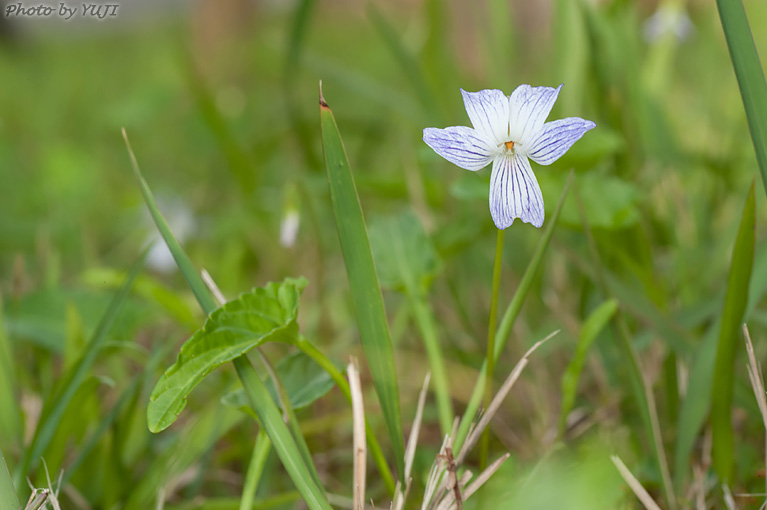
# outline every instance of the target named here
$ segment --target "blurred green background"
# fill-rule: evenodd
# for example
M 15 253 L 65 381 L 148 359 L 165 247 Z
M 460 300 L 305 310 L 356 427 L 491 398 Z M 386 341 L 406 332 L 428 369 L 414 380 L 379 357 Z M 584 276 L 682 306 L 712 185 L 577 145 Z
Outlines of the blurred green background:
M 758 174 L 741 100 L 714 2 L 701 1 L 395 1 L 391 2 L 226 0 L 160 4 L 123 2 L 114 19 L 0 18 L 0 289 L 6 381 L 0 396 L 0 445 L 12 472 L 30 441 L 42 404 L 80 353 L 131 263 L 156 235 L 131 172 L 120 128 L 125 127 L 142 169 L 167 219 L 197 266 L 207 269 L 227 297 L 287 276 L 306 276 L 310 283 L 302 298 L 300 328 L 332 358 L 343 361 L 361 353 L 322 162 L 317 105 L 318 80 L 339 124 L 367 220 L 412 210 L 425 227 L 438 258 L 429 295 L 450 376 L 452 397 L 460 414 L 484 355 L 495 234 L 486 202 L 490 171 L 468 173 L 444 161 L 421 142 L 422 128 L 468 124 L 459 89 L 499 88 L 509 95 L 518 84 L 565 86 L 550 118 L 581 116 L 598 124 L 555 165 L 534 168 L 550 215 L 572 167 L 576 177 L 551 244 L 497 371 L 500 381 L 530 344 L 556 329 L 563 331 L 536 355 L 495 422 L 491 452 L 512 451 L 512 459 L 489 485 L 485 509 L 515 501 L 515 508 L 634 508 L 634 502 L 608 458 L 617 452 L 660 501 L 659 478 L 629 388 L 613 328 L 602 330 L 587 359 L 565 445 L 555 443 L 562 374 L 573 355 L 584 319 L 605 298 L 599 279 L 606 279 L 624 314 L 658 404 L 663 439 L 673 473 L 679 408 L 699 344 L 718 327 L 734 239 L 749 184 Z M 157 245 L 87 382 L 81 387 L 44 456 L 53 478 L 62 468 L 68 480 L 62 499 L 71 508 L 151 508 L 162 490 L 167 508 L 235 508 L 257 427 L 238 410 L 218 402 L 222 393 L 237 387 L 232 369 L 221 369 L 195 391 L 180 422 L 158 436 L 147 432 L 145 417 L 147 395 L 183 340 L 204 320 L 180 274 Z M 298 414 L 324 483 L 331 493 L 351 493 L 351 412 L 335 390 Z M 735 392 L 736 494 L 764 492 L 763 428 L 739 351 Z M 428 363 L 406 300 L 394 288 L 384 294 L 395 344 L 406 431 Z M 767 267 L 764 196 L 758 188 L 756 252 L 746 317 L 760 360 L 765 358 Z M 518 221 L 507 232 L 501 291 L 502 308 L 510 300 L 542 232 Z M 430 400 L 415 468 L 415 501 L 441 440 L 435 409 Z M 275 457 L 258 497 L 275 508 L 295 508 L 297 496 Z M 767 2 L 744 1 L 760 55 L 767 56 Z M 694 465 L 706 472 L 706 441 L 699 437 L 677 485 L 692 488 Z M 383 426 L 363 370 L 372 426 Z M 385 488 L 372 477 L 368 494 L 383 507 Z M 702 475 L 709 502 L 722 502 L 708 475 Z M 738 497 L 741 508 L 758 508 L 763 498 Z M 265 349 L 278 360 L 290 349 L 272 344 Z M 31 479 L 39 487 L 46 478 L 39 465 Z M 584 228 L 584 216 L 593 233 L 593 247 Z M 294 239 L 288 225 L 299 220 Z

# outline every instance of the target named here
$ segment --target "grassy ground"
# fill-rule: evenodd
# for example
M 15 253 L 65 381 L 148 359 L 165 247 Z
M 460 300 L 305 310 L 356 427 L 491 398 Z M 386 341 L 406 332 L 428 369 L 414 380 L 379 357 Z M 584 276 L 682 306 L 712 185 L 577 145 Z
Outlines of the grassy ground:
M 468 173 L 440 159 L 421 140 L 423 128 L 468 124 L 459 90 L 565 84 L 550 118 L 580 116 L 598 123 L 565 157 L 548 167 L 532 165 L 543 191 L 547 214 L 543 230 L 518 222 L 506 231 L 499 297 L 501 317 L 515 296 L 523 304 L 495 370 L 496 389 L 529 347 L 556 329 L 561 331 L 536 352 L 490 426 L 489 460 L 509 451 L 512 457 L 465 508 L 640 508 L 609 456 L 618 455 L 663 508 L 724 508 L 726 480 L 738 508 L 758 508 L 764 500 L 764 425 L 748 379 L 740 323 L 747 322 L 759 360 L 765 358 L 767 272 L 764 197 L 743 104 L 715 3 L 552 1 L 548 7 L 489 1 L 484 6 L 428 1 L 364 6 L 305 1 L 289 5 L 268 4 L 233 16 L 198 9 L 184 17 L 77 34 L 72 30 L 17 34 L 0 45 L 0 447 L 23 504 L 28 496 L 25 477 L 36 487 L 47 486 L 42 456 L 53 479 L 63 470 L 61 508 L 239 508 L 259 426 L 246 410 L 237 371 L 226 363 L 192 391 L 175 424 L 157 435 L 147 429 L 147 403 L 158 379 L 206 318 L 176 266 L 155 247 L 106 331 L 98 325 L 149 240 L 160 240 L 133 175 L 120 130 L 124 126 L 144 176 L 195 267 L 207 269 L 227 299 L 285 277 L 307 277 L 297 314 L 302 335 L 341 368 L 354 356 L 361 360 L 366 417 L 392 470 L 399 464 L 375 390 L 370 352 L 362 347 L 351 293 L 326 176 L 317 100 L 319 78 L 345 145 L 378 268 L 394 353 L 402 423 L 407 441 L 424 375 L 430 367 L 427 341 L 437 339 L 447 374 L 449 401 L 459 416 L 468 404 L 485 356 L 496 234 L 486 205 L 490 171 Z M 333 507 L 351 506 L 352 491 L 352 411 L 339 388 L 291 345 L 267 341 L 260 350 L 280 371 L 289 392 L 312 388 L 295 417 Z M 407 507 L 417 508 L 446 430 L 432 392 L 427 397 Z M 258 508 L 301 508 L 301 496 L 274 449 L 268 451 L 255 497 Z M 659 9 L 687 16 L 692 29 L 682 40 L 670 32 L 649 39 L 647 21 Z M 767 56 L 767 3 L 745 2 L 757 49 Z M 388 486 L 369 459 L 366 494 L 381 508 L 390 504 Z M 404 265 L 417 276 L 410 284 L 402 279 L 394 239 L 412 241 Z M 281 228 L 291 214 L 301 222 L 293 245 L 281 242 Z M 575 174 L 557 222 L 551 219 L 572 168 Z M 755 228 L 748 229 L 748 192 L 755 178 Z M 540 259 L 533 257 L 548 227 L 555 230 Z M 647 395 L 659 423 L 654 435 L 647 419 Z M 479 446 L 466 461 L 473 473 L 482 464 Z M 255 350 L 249 354 L 260 375 L 268 377 Z M 650 392 L 637 387 L 633 365 L 637 366 Z M 522 278 L 532 261 L 541 261 L 532 279 Z

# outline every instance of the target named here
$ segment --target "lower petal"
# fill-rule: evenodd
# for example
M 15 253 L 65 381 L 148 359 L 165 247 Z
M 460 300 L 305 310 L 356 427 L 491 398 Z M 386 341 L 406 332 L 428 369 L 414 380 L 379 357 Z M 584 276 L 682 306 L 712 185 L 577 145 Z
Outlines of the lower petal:
M 490 207 L 491 215 L 496 226 L 502 230 L 508 228 L 516 218 L 540 228 L 544 221 L 544 204 L 542 194 L 536 178 L 526 157 L 520 156 L 509 157 L 505 156 L 498 156 L 493 162 L 490 186 Z

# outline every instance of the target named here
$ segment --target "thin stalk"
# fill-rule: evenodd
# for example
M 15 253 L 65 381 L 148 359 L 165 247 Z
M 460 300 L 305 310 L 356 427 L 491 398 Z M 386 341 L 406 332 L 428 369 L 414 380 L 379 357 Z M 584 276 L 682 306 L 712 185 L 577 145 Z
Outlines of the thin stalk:
M 301 430 L 299 422 L 284 386 L 279 379 L 277 373 L 266 356 L 259 350 L 259 354 L 262 361 L 274 382 L 276 390 L 280 397 L 280 401 L 283 411 L 300 453 L 312 477 L 320 490 L 324 492 L 324 488 L 317 472 L 308 446 Z
M 340 370 L 320 351 L 310 342 L 305 337 L 300 336 L 296 345 L 302 352 L 310 357 L 328 373 L 341 391 L 347 401 L 351 404 L 351 394 L 348 382 L 344 377 Z M 395 495 L 395 484 L 393 476 L 373 430 L 367 422 L 366 425 L 366 435 L 369 451 L 375 462 L 382 479 L 390 495 Z
M 441 431 L 443 436 L 451 431 L 454 418 L 454 414 L 446 370 L 438 337 L 436 333 L 435 320 L 432 312 L 422 296 L 416 296 L 410 295 L 410 301 L 416 323 L 423 339 L 427 354 L 434 383 L 438 415 Z
M 500 278 L 502 265 L 504 230 L 498 228 L 494 264 L 490 310 L 489 317 L 486 360 L 487 368 L 485 375 L 484 408 L 487 409 L 492 401 L 493 390 L 492 385 L 495 362 L 495 343 L 497 323 L 497 319 L 498 297 L 500 285 Z M 483 433 L 480 449 L 480 470 L 484 470 L 487 464 L 488 451 L 489 445 L 489 426 Z
M 554 212 L 548 221 L 548 225 L 535 250 L 511 301 L 505 311 L 495 336 L 494 361 L 498 359 L 509 337 L 515 321 L 520 312 L 523 303 L 542 260 L 554 231 L 575 172 L 571 171 Z M 481 403 L 483 394 L 483 377 L 486 373 L 488 360 L 484 360 L 478 378 L 454 439 L 454 449 L 460 449 L 467 435 Z
M 262 426 L 259 430 L 248 468 L 239 507 L 239 510 L 252 510 L 255 497 L 268 455 L 271 449 L 271 441 Z

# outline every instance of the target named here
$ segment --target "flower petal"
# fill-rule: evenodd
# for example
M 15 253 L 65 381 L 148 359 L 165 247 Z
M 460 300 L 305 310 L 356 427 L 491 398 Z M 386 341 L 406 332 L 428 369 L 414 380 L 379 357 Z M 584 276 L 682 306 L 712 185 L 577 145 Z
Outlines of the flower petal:
M 544 124 L 543 128 L 532 141 L 526 154 L 536 162 L 543 165 L 549 165 L 566 153 L 568 149 L 588 131 L 597 126 L 594 122 L 575 117 L 558 120 Z
M 527 158 L 523 156 L 499 156 L 494 159 L 490 185 L 490 209 L 492 218 L 497 228 L 504 229 L 510 226 L 516 218 L 540 228 L 544 221 L 544 204 L 542 194 L 536 178 L 531 169 Z
M 478 92 L 467 92 L 461 89 L 467 113 L 474 128 L 485 135 L 497 145 L 508 140 L 509 115 L 509 104 L 508 97 L 502 91 L 495 89 L 482 90 Z
M 557 99 L 562 85 L 556 88 L 546 87 L 532 87 L 528 85 L 521 85 L 514 90 L 509 99 L 510 106 L 509 133 L 511 140 L 526 145 L 542 128 Z
M 439 155 L 460 167 L 468 170 L 477 171 L 489 164 L 495 151 L 494 147 L 485 135 L 471 128 L 461 126 L 457 127 L 449 127 L 445 129 L 427 128 L 423 130 L 423 141 Z

